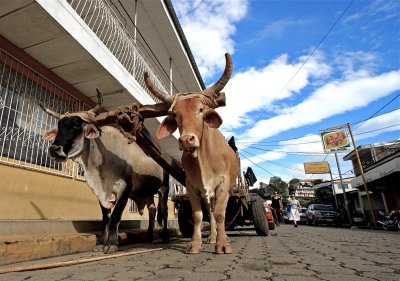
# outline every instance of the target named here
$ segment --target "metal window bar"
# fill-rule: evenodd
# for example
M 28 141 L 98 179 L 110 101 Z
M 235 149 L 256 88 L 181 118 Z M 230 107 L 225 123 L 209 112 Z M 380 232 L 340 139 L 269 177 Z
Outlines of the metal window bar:
M 120 22 L 119 18 L 106 0 L 66 0 L 70 5 L 82 19 L 86 24 L 96 35 L 110 51 L 114 56 L 137 81 L 153 100 L 160 102 L 146 87 L 144 81 L 144 72 L 148 72 L 154 84 L 165 93 L 169 93 L 167 85 L 160 79 L 143 54 L 133 38 L 124 25 Z
M 131 213 L 138 213 L 139 211 L 137 205 L 132 199 L 128 199 L 128 212 Z
M 7 164 L 64 176 L 73 178 L 84 179 L 82 168 L 78 167 L 70 161 L 63 163 L 59 163 L 50 158 L 47 153 L 50 142 L 43 139 L 42 136 L 44 132 L 56 126 L 58 120 L 42 111 L 38 104 L 39 101 L 54 111 L 61 113 L 89 109 L 89 106 L 85 104 L 64 90 L 18 60 L 0 48 L 0 163 Z

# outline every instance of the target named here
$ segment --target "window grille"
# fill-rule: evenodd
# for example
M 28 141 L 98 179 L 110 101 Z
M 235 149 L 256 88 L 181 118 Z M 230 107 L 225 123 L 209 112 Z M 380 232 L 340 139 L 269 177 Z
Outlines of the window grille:
M 131 213 L 138 213 L 139 211 L 137 205 L 132 199 L 128 199 L 128 212 Z
M 88 109 L 89 107 L 84 104 L 76 98 L 0 48 L 0 163 L 4 163 L 30 169 L 38 170 L 74 178 L 82 178 L 83 171 L 78 169 L 78 164 L 68 161 L 64 163 L 59 163 L 50 158 L 47 153 L 50 142 L 43 139 L 42 136 L 44 132 L 56 126 L 58 120 L 42 111 L 38 104 L 39 102 L 43 104 L 54 111 L 62 113 Z

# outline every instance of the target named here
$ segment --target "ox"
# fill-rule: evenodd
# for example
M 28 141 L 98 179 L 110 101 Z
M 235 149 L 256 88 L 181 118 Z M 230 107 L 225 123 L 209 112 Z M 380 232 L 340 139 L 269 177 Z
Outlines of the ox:
M 86 180 L 88 185 L 99 200 L 102 213 L 103 225 L 103 230 L 96 250 L 101 250 L 105 253 L 112 253 L 118 251 L 118 228 L 123 211 L 127 203 L 128 198 L 132 199 L 137 205 L 142 215 L 145 205 L 149 212 L 149 224 L 146 239 L 153 241 L 153 232 L 156 210 L 154 202 L 154 195 L 158 192 L 160 196 L 159 198 L 157 220 L 163 227 L 162 239 L 167 242 L 168 238 L 167 221 L 168 175 L 156 162 L 145 154 L 135 141 L 129 141 L 119 128 L 111 125 L 98 126 L 96 116 L 101 107 L 102 99 L 102 94 L 98 90 L 98 103 L 96 107 L 85 112 L 66 113 L 62 115 L 52 111 L 40 104 L 44 111 L 58 119 L 58 128 L 54 128 L 44 133 L 44 139 L 54 141 L 49 148 L 49 154 L 57 161 L 74 160 L 83 167 Z
M 217 101 L 221 91 L 229 80 L 233 66 L 230 55 L 226 54 L 226 66 L 222 77 L 212 86 L 200 92 L 178 93 L 174 95 L 168 95 L 162 92 L 153 85 L 147 73 L 145 73 L 145 83 L 149 90 L 158 98 L 169 106 L 169 114 L 160 125 L 156 134 L 157 139 L 161 139 L 171 134 L 178 128 L 180 133 L 179 144 L 179 149 L 183 151 L 182 156 L 182 165 L 186 175 L 186 186 L 192 209 L 192 214 L 194 225 L 194 232 L 187 249 L 188 253 L 199 253 L 201 249 L 201 224 L 203 217 L 201 206 L 202 197 L 210 214 L 211 232 L 207 242 L 216 243 L 215 252 L 219 254 L 226 253 L 232 253 L 232 247 L 225 231 L 225 212 L 230 191 L 235 184 L 239 171 L 239 163 L 235 153 L 228 145 L 224 137 L 218 129 L 222 123 L 222 119 L 214 109 L 220 105 Z

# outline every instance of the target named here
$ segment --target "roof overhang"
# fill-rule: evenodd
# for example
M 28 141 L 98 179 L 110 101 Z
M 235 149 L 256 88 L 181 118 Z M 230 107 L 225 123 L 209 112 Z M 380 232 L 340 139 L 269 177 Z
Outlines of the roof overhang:
M 389 175 L 396 172 L 400 172 L 400 157 L 397 157 L 379 166 L 364 173 L 365 178 L 367 183 L 369 183 Z M 354 178 L 351 182 L 352 186 L 355 187 L 361 186 L 363 185 L 363 181 L 361 175 Z
M 59 77 L 92 101 L 96 101 L 96 93 L 95 88 L 99 88 L 104 94 L 103 107 L 107 110 L 113 109 L 120 105 L 127 104 L 138 101 L 142 103 L 146 95 L 139 84 L 134 81 L 127 81 L 127 75 L 112 62 L 113 58 L 107 55 L 101 44 L 96 44 L 85 31 L 85 26 L 72 16 L 74 11 L 67 11 L 57 8 L 68 4 L 67 1 L 55 0 L 21 0 L 19 1 L 2 1 L 0 5 L 0 34 L 18 48 L 27 54 L 49 71 L 53 72 Z M 157 1 L 138 1 L 138 27 L 143 35 L 143 39 L 151 48 L 153 63 L 161 64 L 153 67 L 159 76 L 165 76 L 165 70 L 169 71 L 170 63 L 172 57 L 173 81 L 176 89 L 183 92 L 200 90 L 204 85 L 187 44 L 175 15 L 171 13 L 172 6 L 169 0 L 159 0 Z M 113 2 L 115 7 L 120 7 L 119 12 L 120 20 L 126 22 L 126 27 L 132 29 L 133 25 L 128 15 L 134 12 L 134 1 L 123 0 Z M 175 137 L 171 136 L 161 142 L 162 149 L 180 162 L 181 155 Z M 154 118 L 145 121 L 146 126 L 153 135 L 161 121 Z M 78 40 L 86 40 L 86 46 Z M 64 25 L 68 19 L 70 26 Z M 102 56 L 102 61 L 96 56 Z

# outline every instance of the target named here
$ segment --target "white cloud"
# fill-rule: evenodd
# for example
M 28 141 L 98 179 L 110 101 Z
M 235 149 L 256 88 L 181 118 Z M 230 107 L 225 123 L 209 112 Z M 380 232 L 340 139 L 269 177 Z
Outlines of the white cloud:
M 257 110 L 266 110 L 266 107 L 270 105 L 272 101 L 276 101 L 286 99 L 300 93 L 302 89 L 310 85 L 312 79 L 319 78 L 325 78 L 331 73 L 331 67 L 324 62 L 324 58 L 321 53 L 316 53 L 315 56 L 308 60 L 307 64 L 294 76 L 306 58 L 300 57 L 296 62 L 292 63 L 288 62 L 288 56 L 284 54 L 280 56 L 261 69 L 250 68 L 241 72 L 237 72 L 230 80 L 224 90 L 227 96 L 227 107 L 218 109 L 224 121 L 223 126 L 223 130 L 240 127 L 249 123 L 255 122 L 246 115 Z
M 255 142 L 288 130 L 319 122 L 324 119 L 366 106 L 372 102 L 388 95 L 400 89 L 400 71 L 392 71 L 379 75 L 370 77 L 366 77 L 349 81 L 333 81 L 318 89 L 304 101 L 290 108 L 288 108 L 281 114 L 265 120 L 260 121 L 238 138 L 243 141 L 250 140 Z
M 190 1 L 186 0 L 174 0 L 173 3 L 186 37 L 193 53 L 202 76 L 205 79 L 212 77 L 215 73 L 224 68 L 224 56 L 225 52 L 234 53 L 234 43 L 232 37 L 236 30 L 235 24 L 242 19 L 243 19 L 247 12 L 249 1 L 213 0 L 194 0 Z
M 356 130 L 354 132 L 356 140 L 367 139 L 376 136 L 385 132 L 397 132 L 397 136 L 396 139 L 400 139 L 400 109 L 396 110 L 369 120 L 367 121 L 358 128 L 355 126 Z

